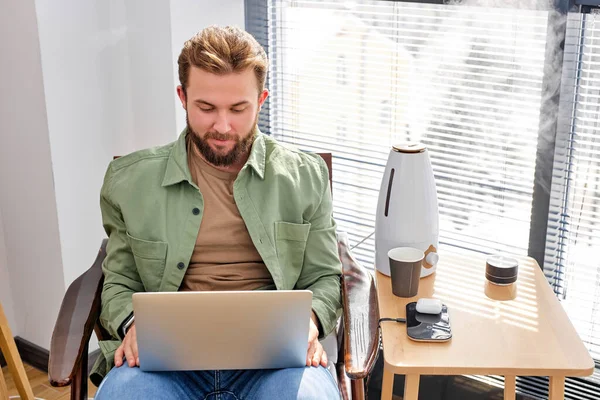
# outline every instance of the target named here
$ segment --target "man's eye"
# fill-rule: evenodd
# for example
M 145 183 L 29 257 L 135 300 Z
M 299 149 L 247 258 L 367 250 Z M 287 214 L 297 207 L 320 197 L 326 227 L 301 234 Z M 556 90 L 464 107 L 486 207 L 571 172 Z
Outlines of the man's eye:
M 204 108 L 200 107 L 200 110 L 204 112 L 210 112 L 214 110 L 213 108 Z
M 246 109 L 232 109 L 232 112 L 235 113 L 240 113 L 244 111 Z

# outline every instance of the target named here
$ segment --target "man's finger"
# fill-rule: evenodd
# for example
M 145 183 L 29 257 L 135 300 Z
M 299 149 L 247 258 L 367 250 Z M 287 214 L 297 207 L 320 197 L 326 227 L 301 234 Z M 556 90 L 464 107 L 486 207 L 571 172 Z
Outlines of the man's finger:
M 128 365 L 131 367 L 135 366 L 136 360 L 136 359 L 133 354 L 132 349 L 129 343 L 126 343 L 125 348 L 125 355 Z
M 312 359 L 312 365 L 313 367 L 317 367 L 320 364 L 322 355 L 323 353 L 323 348 L 321 344 L 317 342 L 315 352 Z
M 117 349 L 115 352 L 114 357 L 114 363 L 116 367 L 120 367 L 122 365 L 124 353 L 124 347 L 122 343 Z
M 139 366 L 139 355 L 138 351 L 137 342 L 136 340 L 131 340 L 131 345 L 134 362 L 136 366 Z
M 311 342 L 309 345 L 307 353 L 306 365 L 309 366 L 313 365 L 312 364 L 314 354 L 316 350 L 315 342 Z
M 323 349 L 323 352 L 321 358 L 321 365 L 326 368 L 328 365 L 328 358 L 326 353 Z
M 312 365 L 312 361 L 314 353 L 314 349 L 311 345 L 309 348 L 307 353 L 306 366 L 310 366 Z

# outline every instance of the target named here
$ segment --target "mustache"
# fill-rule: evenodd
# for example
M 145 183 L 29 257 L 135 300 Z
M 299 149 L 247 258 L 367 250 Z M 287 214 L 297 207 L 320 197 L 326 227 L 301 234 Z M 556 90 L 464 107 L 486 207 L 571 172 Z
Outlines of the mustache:
M 236 136 L 228 134 L 215 132 L 208 132 L 204 134 L 204 139 L 228 140 L 236 140 L 237 138 Z

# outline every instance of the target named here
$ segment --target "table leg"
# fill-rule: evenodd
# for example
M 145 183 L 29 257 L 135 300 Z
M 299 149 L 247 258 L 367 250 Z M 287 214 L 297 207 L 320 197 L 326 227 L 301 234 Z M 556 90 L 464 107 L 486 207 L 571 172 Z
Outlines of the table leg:
M 383 377 L 381 397 L 381 400 L 390 400 L 392 399 L 394 379 L 394 373 L 388 368 L 384 365 Z
M 565 377 L 555 376 L 551 376 L 549 382 L 549 400 L 564 400 L 564 393 Z
M 404 395 L 403 400 L 418 400 L 419 385 L 420 379 L 420 375 L 417 374 L 405 375 L 405 384 Z
M 516 398 L 516 376 L 505 376 L 504 379 L 504 400 L 515 400 Z

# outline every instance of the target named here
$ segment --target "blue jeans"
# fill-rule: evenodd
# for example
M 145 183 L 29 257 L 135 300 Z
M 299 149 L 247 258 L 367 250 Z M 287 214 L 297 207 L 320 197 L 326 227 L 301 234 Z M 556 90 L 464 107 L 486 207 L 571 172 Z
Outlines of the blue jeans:
M 317 400 L 339 399 L 340 395 L 336 384 L 328 370 L 321 366 L 317 367 L 293 368 L 273 370 L 238 370 L 206 371 L 148 372 L 124 364 L 111 370 L 102 382 L 96 394 L 95 400 L 134 399 L 152 400 L 157 399 L 169 399 L 180 400 L 184 399 L 217 400 L 262 400 L 313 399 Z

